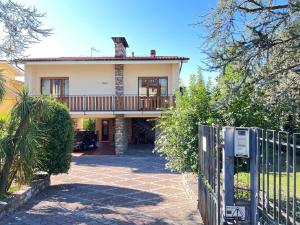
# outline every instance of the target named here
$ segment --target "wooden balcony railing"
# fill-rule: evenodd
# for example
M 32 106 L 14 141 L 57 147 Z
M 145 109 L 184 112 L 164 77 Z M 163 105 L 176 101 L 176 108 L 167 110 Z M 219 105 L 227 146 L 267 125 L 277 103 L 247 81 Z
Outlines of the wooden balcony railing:
M 85 111 L 159 111 L 167 109 L 171 107 L 175 107 L 175 96 L 155 96 L 151 97 L 141 96 L 123 95 L 125 96 L 68 96 L 54 97 L 59 101 L 65 104 L 69 107 L 70 111 L 76 112 Z

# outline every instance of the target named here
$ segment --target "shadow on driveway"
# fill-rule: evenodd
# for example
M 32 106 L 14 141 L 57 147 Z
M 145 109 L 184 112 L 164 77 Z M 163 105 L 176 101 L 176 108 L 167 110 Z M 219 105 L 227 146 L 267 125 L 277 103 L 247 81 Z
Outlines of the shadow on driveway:
M 31 200 L 20 210 L 7 217 L 0 224 L 83 224 L 170 224 L 158 218 L 154 218 L 143 214 L 133 208 L 140 207 L 155 206 L 164 199 L 157 194 L 142 191 L 134 189 L 103 185 L 77 184 L 66 184 L 64 185 L 57 185 L 51 186 Z
M 131 172 L 136 173 L 148 173 L 171 174 L 177 174 L 169 170 L 165 169 L 166 160 L 162 157 L 153 155 L 149 156 L 129 156 L 125 155 L 123 156 L 83 156 L 85 157 L 79 156 L 73 156 L 72 160 L 74 164 L 78 166 L 95 167 L 115 167 L 113 168 L 120 167 L 127 168 L 131 169 Z

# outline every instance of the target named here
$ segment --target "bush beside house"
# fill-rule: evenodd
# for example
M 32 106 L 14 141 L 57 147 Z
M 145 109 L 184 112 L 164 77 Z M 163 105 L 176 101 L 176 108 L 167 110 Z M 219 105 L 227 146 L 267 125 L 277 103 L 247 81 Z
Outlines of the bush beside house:
M 40 166 L 40 170 L 47 172 L 51 175 L 52 174 L 66 173 L 69 170 L 71 161 L 71 155 L 73 148 L 74 132 L 71 118 L 68 110 L 66 106 L 52 99 L 48 98 L 47 103 L 51 110 L 51 114 L 46 118 L 42 122 L 42 126 L 47 129 L 46 132 L 49 137 L 48 141 L 44 145 L 43 149 L 39 153 Z
M 55 174 L 67 172 L 70 166 L 71 158 L 71 154 L 73 143 L 73 129 L 71 117 L 66 107 L 56 101 L 44 96 L 31 98 L 27 90 L 23 90 L 19 95 L 18 101 L 6 119 L 2 119 L 0 130 L 0 195 L 6 194 L 12 183 L 23 184 L 29 184 L 31 181 L 35 172 L 40 171 L 44 171 L 50 174 Z
M 170 110 L 157 119 L 157 124 L 156 128 L 160 131 L 156 139 L 154 151 L 165 156 L 168 161 L 167 166 L 170 169 L 181 172 L 188 171 L 197 172 L 198 166 L 198 134 L 197 132 L 198 128 L 197 123 L 207 123 L 210 117 L 210 98 L 208 89 L 204 84 L 200 69 L 198 75 L 191 77 L 190 84 L 188 88 L 176 94 L 176 108 Z

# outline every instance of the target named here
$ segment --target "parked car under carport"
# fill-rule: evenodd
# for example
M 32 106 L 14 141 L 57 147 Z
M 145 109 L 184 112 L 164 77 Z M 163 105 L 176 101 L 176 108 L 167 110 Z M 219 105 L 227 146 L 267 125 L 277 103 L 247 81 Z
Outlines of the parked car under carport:
M 75 131 L 74 150 L 75 151 L 79 151 L 84 150 L 93 149 L 97 147 L 97 135 L 92 131 Z

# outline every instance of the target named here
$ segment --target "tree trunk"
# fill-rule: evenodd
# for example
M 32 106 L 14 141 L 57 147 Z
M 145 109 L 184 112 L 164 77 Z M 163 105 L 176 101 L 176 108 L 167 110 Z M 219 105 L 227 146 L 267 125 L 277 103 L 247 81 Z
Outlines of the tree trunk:
M 8 153 L 5 159 L 4 165 L 2 170 L 0 174 L 0 195 L 6 194 L 7 189 L 8 191 L 9 185 L 9 173 L 12 166 L 13 161 L 15 156 L 15 152 L 14 152 L 16 147 L 15 145 L 18 139 L 22 133 L 27 127 L 29 120 L 29 115 L 25 115 L 23 119 L 21 119 L 20 123 L 13 138 L 12 148 L 10 148 Z
M 2 170 L 0 176 L 0 195 L 5 195 L 8 188 L 9 171 L 11 167 L 13 160 L 13 154 L 9 154 L 6 159 Z

